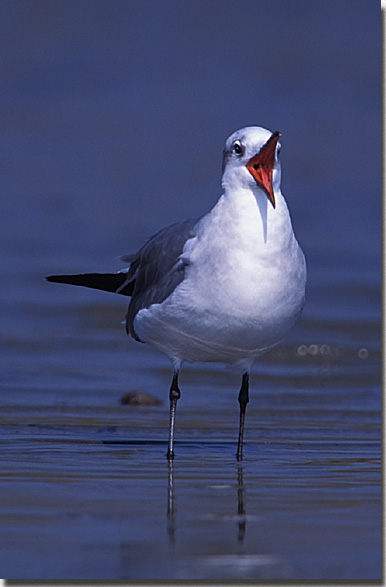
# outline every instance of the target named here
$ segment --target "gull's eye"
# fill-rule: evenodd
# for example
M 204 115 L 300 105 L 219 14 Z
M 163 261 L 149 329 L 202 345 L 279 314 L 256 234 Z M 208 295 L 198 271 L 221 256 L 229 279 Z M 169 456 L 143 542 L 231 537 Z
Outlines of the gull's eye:
M 233 144 L 233 151 L 235 154 L 239 156 L 243 154 L 244 152 L 244 148 L 242 144 L 239 140 L 236 140 Z
M 276 150 L 277 153 L 277 156 L 279 156 L 281 151 L 281 147 L 280 144 L 277 148 L 277 152 Z

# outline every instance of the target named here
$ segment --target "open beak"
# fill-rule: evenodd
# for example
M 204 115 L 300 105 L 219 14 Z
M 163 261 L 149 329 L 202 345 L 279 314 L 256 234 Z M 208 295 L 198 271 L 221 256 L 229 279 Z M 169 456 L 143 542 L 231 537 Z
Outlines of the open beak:
M 274 208 L 275 208 L 275 199 L 272 186 L 272 182 L 273 170 L 275 162 L 275 152 L 277 143 L 281 135 L 277 130 L 271 136 L 258 153 L 251 158 L 246 165 L 248 170 L 254 178 L 257 183 L 265 190 Z

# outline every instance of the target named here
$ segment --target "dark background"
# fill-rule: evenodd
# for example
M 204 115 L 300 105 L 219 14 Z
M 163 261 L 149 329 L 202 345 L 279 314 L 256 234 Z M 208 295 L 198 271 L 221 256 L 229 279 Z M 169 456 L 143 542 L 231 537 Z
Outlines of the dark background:
M 254 1 L 213 0 L 188 2 L 172 1 L 11 1 L 1 4 L 0 143 L 1 237 L 8 257 L 16 244 L 20 253 L 42 255 L 56 248 L 56 270 L 64 264 L 58 254 L 72 257 L 75 270 L 87 254 L 94 257 L 93 268 L 105 269 L 108 259 L 137 247 L 153 231 L 183 217 L 200 215 L 212 207 L 220 193 L 221 153 L 225 139 L 240 126 L 258 125 L 282 132 L 283 191 L 291 209 L 296 232 L 309 260 L 310 281 L 313 285 L 318 261 L 349 264 L 362 272 L 380 262 L 380 114 L 381 25 L 379 3 L 374 0 L 292 0 Z

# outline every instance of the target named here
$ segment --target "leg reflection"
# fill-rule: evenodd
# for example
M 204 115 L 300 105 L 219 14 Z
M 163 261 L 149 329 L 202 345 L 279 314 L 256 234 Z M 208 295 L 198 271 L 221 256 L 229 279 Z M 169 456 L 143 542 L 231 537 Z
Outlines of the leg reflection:
M 244 541 L 246 529 L 246 523 L 245 500 L 245 490 L 243 472 L 243 467 L 240 465 L 238 465 L 238 520 L 238 544 L 242 545 Z
M 168 461 L 168 488 L 167 511 L 167 532 L 170 546 L 175 547 L 176 531 L 176 514 L 174 488 L 174 461 L 170 458 Z M 243 546 L 246 532 L 246 521 L 245 498 L 245 490 L 243 468 L 242 464 L 238 464 L 237 469 L 237 491 L 238 507 L 237 511 L 238 531 L 237 540 L 239 547 Z
M 175 543 L 175 521 L 174 498 L 174 464 L 172 459 L 168 459 L 168 495 L 167 514 L 167 518 L 168 522 L 167 529 L 169 538 L 169 542 L 172 547 Z

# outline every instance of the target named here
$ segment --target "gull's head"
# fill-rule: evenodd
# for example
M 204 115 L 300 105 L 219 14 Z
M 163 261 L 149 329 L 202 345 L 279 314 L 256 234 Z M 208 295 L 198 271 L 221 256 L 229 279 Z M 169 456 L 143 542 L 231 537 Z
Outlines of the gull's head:
M 280 192 L 280 168 L 279 155 L 281 147 L 279 140 L 280 132 L 272 132 L 260 127 L 246 127 L 233 133 L 226 141 L 223 156 L 223 188 L 235 190 L 242 188 L 265 193 L 275 209 L 275 192 Z

